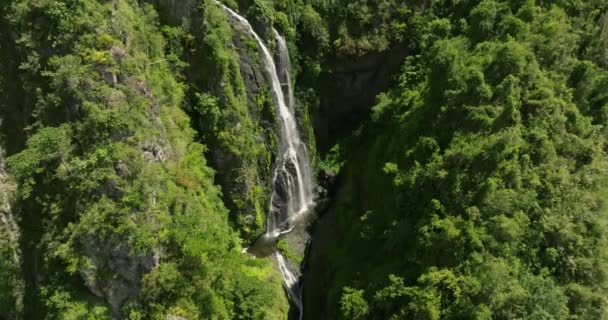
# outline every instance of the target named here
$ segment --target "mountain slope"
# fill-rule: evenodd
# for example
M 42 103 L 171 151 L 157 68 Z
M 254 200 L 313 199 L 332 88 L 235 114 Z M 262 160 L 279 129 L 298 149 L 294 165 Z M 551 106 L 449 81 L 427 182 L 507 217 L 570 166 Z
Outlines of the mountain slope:
M 153 6 L 128 0 L 112 1 L 11 1 L 1 7 L 4 23 L 10 27 L 11 42 L 2 45 L 16 48 L 20 65 L 21 94 L 32 98 L 19 107 L 32 111 L 26 146 L 7 160 L 17 186 L 15 204 L 21 232 L 26 280 L 24 317 L 58 319 L 93 317 L 163 318 L 170 315 L 191 318 L 231 319 L 238 316 L 244 319 L 277 319 L 286 317 L 287 307 L 279 274 L 265 261 L 251 259 L 241 254 L 240 240 L 230 227 L 219 189 L 214 184 L 214 172 L 207 166 L 204 156 L 205 147 L 195 142 L 188 118 L 182 110 L 184 85 L 176 80 L 178 64 L 165 55 L 165 43 Z
M 551 4 L 531 1 L 500 1 L 484 0 L 435 5 L 432 12 L 413 12 L 411 19 L 417 53 L 406 58 L 396 87 L 379 97 L 370 120 L 339 146 L 344 163 L 336 198 L 317 235 L 323 242 L 313 243 L 311 261 L 304 287 L 315 290 L 304 295 L 307 319 L 539 319 L 602 319 L 608 317 L 606 297 L 608 264 L 606 234 L 606 156 L 605 101 L 602 90 L 607 72 L 603 68 L 605 4 L 601 2 Z

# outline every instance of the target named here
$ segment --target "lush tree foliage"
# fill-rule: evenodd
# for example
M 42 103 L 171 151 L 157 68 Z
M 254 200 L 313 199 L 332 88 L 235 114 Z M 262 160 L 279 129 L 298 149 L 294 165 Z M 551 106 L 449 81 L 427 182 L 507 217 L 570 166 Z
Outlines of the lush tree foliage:
M 45 1 L 16 0 L 0 5 L 3 22 L 9 26 L 11 42 L 2 44 L 14 47 L 19 54 L 21 94 L 30 96 L 31 105 L 21 106 L 32 111 L 27 142 L 22 151 L 8 158 L 9 169 L 17 184 L 15 207 L 20 219 L 24 246 L 24 265 L 30 278 L 26 279 L 25 317 L 55 319 L 108 319 L 119 315 L 132 319 L 163 319 L 170 314 L 191 319 L 279 319 L 285 317 L 287 305 L 282 291 L 280 275 L 264 260 L 253 260 L 242 254 L 239 237 L 230 227 L 219 189 L 214 184 L 214 173 L 207 165 L 204 157 L 205 147 L 195 142 L 188 118 L 182 110 L 184 87 L 173 74 L 181 66 L 170 43 L 171 28 L 161 30 L 153 6 L 129 0 L 105 1 Z M 5 277 L 0 283 L 3 315 L 14 310 L 5 310 Z M 4 243 L 0 241 L 2 261 L 0 274 L 6 274 Z
M 409 41 L 415 41 L 416 53 L 406 58 L 395 89 L 379 96 L 370 122 L 340 146 L 346 162 L 343 181 L 333 213 L 340 237 L 329 247 L 330 267 L 318 280 L 328 282 L 328 299 L 322 310 L 332 318 L 405 319 L 608 319 L 608 260 L 606 192 L 606 102 L 602 87 L 607 73 L 603 62 L 606 4 L 601 1 L 482 1 L 437 2 L 427 11 L 413 11 L 408 18 Z
M 294 67 L 292 77 L 297 80 L 298 122 L 314 153 L 314 137 L 307 109 L 317 107 L 329 92 L 321 89 L 336 72 L 337 62 L 368 58 L 398 48 L 406 57 L 390 91 L 380 94 L 368 120 L 314 164 L 329 176 L 339 175 L 336 194 L 328 214 L 332 233 L 321 246 L 329 260 L 312 275 L 320 288 L 317 301 L 305 301 L 305 317 L 339 319 L 608 319 L 608 212 L 606 208 L 608 151 L 608 3 L 603 0 L 378 0 L 223 0 L 248 18 L 273 51 L 275 47 L 271 26 L 286 36 Z M 6 165 L 12 177 L 0 179 L 0 318 L 65 319 L 172 319 L 285 319 L 288 309 L 279 274 L 266 259 L 251 259 L 241 253 L 241 242 L 252 240 L 264 227 L 276 141 L 274 103 L 266 85 L 246 69 L 260 69 L 258 45 L 211 0 L 200 1 L 182 24 L 162 25 L 152 4 L 134 0 L 0 0 L 0 139 L 9 156 Z M 277 247 L 291 261 L 303 260 L 282 240 Z M 6 221 L 9 211 L 19 224 L 18 233 Z M 177 1 L 152 1 L 157 6 Z

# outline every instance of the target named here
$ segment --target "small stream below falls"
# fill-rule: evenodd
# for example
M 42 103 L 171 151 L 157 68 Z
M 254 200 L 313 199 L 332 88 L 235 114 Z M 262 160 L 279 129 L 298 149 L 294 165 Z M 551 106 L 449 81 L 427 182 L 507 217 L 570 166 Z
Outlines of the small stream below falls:
M 247 252 L 254 255 L 266 257 L 273 256 L 283 277 L 285 288 L 293 305 L 299 309 L 299 320 L 303 317 L 302 292 L 299 278 L 300 274 L 299 266 L 293 266 L 276 248 L 276 243 L 279 237 L 283 237 L 292 232 L 297 233 L 305 232 L 308 221 L 307 216 L 315 207 L 313 188 L 313 182 L 310 158 L 306 144 L 301 141 L 295 117 L 295 102 L 291 80 L 291 65 L 288 49 L 285 40 L 277 31 L 273 30 L 278 49 L 276 62 L 264 42 L 253 29 L 248 20 L 224 5 L 216 1 L 230 17 L 243 26 L 246 30 L 256 41 L 260 49 L 262 63 L 277 109 L 277 122 L 280 127 L 280 140 L 277 160 L 273 171 L 272 184 L 273 190 L 268 214 L 266 231 Z

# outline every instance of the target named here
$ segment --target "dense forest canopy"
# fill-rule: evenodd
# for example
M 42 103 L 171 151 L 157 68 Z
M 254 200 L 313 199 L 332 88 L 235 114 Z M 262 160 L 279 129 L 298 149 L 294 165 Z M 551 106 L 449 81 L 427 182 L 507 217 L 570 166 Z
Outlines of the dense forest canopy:
M 606 294 L 608 265 L 606 192 L 605 61 L 605 2 L 485 1 L 436 4 L 431 12 L 414 13 L 406 20 L 416 50 L 406 58 L 394 88 L 379 96 L 370 121 L 339 147 L 345 158 L 344 181 L 333 209 L 340 239 L 330 243 L 329 269 L 320 277 L 329 283 L 324 312 L 346 319 L 598 319 L 608 318 Z
M 278 50 L 273 28 L 287 39 L 298 105 L 294 112 L 317 174 L 321 220 L 312 229 L 313 240 L 306 259 L 282 240 L 277 247 L 295 266 L 304 260 L 304 319 L 608 319 L 608 94 L 608 2 L 603 0 L 411 0 L 234 0 L 221 2 L 245 16 L 275 55 Z M 280 136 L 275 105 L 256 41 L 213 0 L 4 0 L 0 6 L 0 319 L 288 319 L 290 308 L 276 264 L 272 258 L 253 258 L 242 251 L 264 233 Z

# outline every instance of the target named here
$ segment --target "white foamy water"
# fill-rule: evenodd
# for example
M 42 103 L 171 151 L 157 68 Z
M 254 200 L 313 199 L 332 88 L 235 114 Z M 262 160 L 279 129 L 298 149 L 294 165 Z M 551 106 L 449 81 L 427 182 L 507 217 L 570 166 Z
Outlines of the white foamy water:
M 233 10 L 216 1 L 230 16 L 238 21 L 257 42 L 261 52 L 262 63 L 278 110 L 277 120 L 280 124 L 281 144 L 278 151 L 279 155 L 273 174 L 273 191 L 267 221 L 265 240 L 275 240 L 280 236 L 292 231 L 298 218 L 305 214 L 314 206 L 313 183 L 309 155 L 306 145 L 301 141 L 295 118 L 295 102 L 290 74 L 291 68 L 291 63 L 285 39 L 275 30 L 273 30 L 278 49 L 278 65 L 274 60 L 266 45 L 247 20 Z M 274 253 L 291 300 L 300 309 L 300 319 L 302 316 L 302 305 L 299 279 L 289 267 L 284 257 L 278 251 Z

